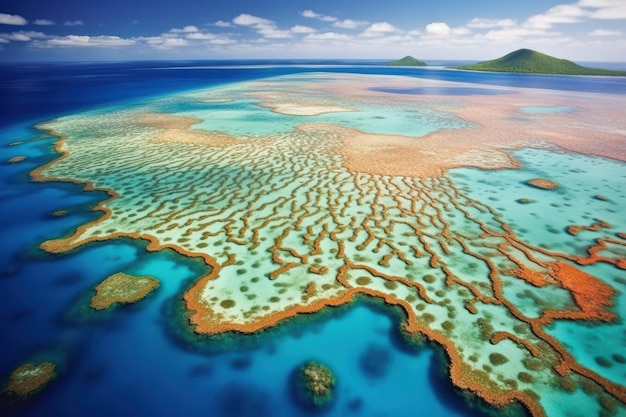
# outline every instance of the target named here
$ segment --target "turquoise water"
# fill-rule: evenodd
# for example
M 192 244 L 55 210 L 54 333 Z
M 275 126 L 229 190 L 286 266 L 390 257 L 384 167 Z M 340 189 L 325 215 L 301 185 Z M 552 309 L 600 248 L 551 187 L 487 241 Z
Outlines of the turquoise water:
M 415 136 L 424 136 L 440 129 L 458 129 L 469 126 L 468 123 L 450 114 L 417 107 L 398 111 L 384 106 L 362 105 L 349 112 L 328 113 L 315 116 L 296 116 L 277 113 L 268 108 L 259 106 L 257 99 L 238 100 L 226 103 L 211 103 L 195 102 L 184 98 L 179 101 L 168 101 L 166 105 L 154 102 L 152 111 L 170 112 L 183 116 L 199 118 L 205 120 L 193 126 L 193 129 L 228 133 L 235 136 L 256 137 L 290 132 L 297 125 L 307 123 L 324 123 L 337 124 L 367 132 Z
M 530 114 L 549 114 L 570 113 L 576 111 L 576 108 L 569 106 L 527 106 L 522 108 L 522 112 Z
M 526 149 L 512 153 L 524 166 L 519 170 L 502 170 L 496 175 L 490 172 L 473 169 L 457 169 L 450 171 L 450 177 L 469 195 L 491 205 L 523 240 L 531 244 L 558 252 L 587 257 L 587 249 L 599 238 L 615 238 L 615 233 L 626 231 L 626 217 L 623 210 L 626 205 L 626 164 L 608 159 L 577 154 Z M 614 355 L 623 355 L 626 344 L 626 323 L 622 320 L 610 323 L 588 323 L 576 321 L 556 321 L 547 331 L 562 342 L 584 366 L 605 377 L 626 386 L 626 364 L 614 360 Z M 626 310 L 626 272 L 612 265 L 604 263 L 590 266 L 577 266 L 585 271 L 602 279 L 618 292 L 612 299 L 614 304 L 611 310 L 620 315 Z M 566 232 L 567 227 L 573 225 L 591 225 L 598 220 L 606 221 L 612 226 L 595 231 L 582 231 L 575 237 Z M 544 190 L 528 186 L 524 182 L 535 177 L 544 177 L 558 182 L 561 187 L 555 190 Z M 626 253 L 624 246 L 615 245 L 611 247 L 613 257 L 624 257 Z M 532 200 L 529 204 L 519 204 L 519 198 L 528 198 Z M 607 197 L 606 201 L 597 198 L 597 196 Z

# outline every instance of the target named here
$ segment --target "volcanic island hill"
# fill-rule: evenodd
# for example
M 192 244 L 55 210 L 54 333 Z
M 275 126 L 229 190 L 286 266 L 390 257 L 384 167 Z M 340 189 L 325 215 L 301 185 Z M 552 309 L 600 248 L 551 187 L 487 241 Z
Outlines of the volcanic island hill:
M 405 56 L 404 58 L 393 61 L 388 63 L 388 66 L 426 66 L 426 63 L 418 59 L 411 56 Z
M 521 49 L 494 60 L 485 61 L 474 64 L 452 67 L 457 69 L 496 72 L 532 73 L 539 74 L 580 75 L 613 76 L 626 76 L 626 71 L 617 71 L 584 67 L 568 60 L 555 58 L 551 56 L 529 49 Z

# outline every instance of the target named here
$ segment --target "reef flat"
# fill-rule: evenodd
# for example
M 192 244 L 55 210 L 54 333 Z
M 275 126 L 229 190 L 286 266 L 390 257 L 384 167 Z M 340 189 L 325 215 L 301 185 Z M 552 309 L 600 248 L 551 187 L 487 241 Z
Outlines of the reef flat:
M 507 88 L 507 93 L 495 96 L 457 95 L 399 95 L 371 89 L 413 87 L 418 83 L 429 87 L 464 88 L 466 84 L 376 76 L 336 75 L 319 80 L 314 74 L 272 78 L 156 100 L 135 107 L 67 116 L 38 126 L 60 138 L 55 144 L 62 157 L 32 172 L 34 180 L 83 182 L 87 189 L 104 189 L 111 197 L 95 207 L 103 216 L 79 227 L 71 236 L 44 242 L 41 247 L 51 253 L 65 252 L 89 242 L 128 237 L 149 240 L 148 250 L 171 248 L 184 255 L 204 259 L 208 272 L 183 294 L 196 333 L 256 332 L 294 316 L 350 302 L 357 293 L 379 298 L 406 311 L 405 332 L 424 335 L 446 349 L 452 382 L 499 407 L 518 400 L 536 416 L 552 415 L 556 403 L 561 414 L 585 409 L 585 415 L 624 413 L 626 394 L 623 381 L 585 365 L 548 328 L 560 320 L 615 324 L 619 319 L 614 303 L 617 293 L 599 267 L 624 275 L 625 219 L 606 219 L 614 235 L 590 239 L 586 233 L 604 233 L 607 227 L 589 231 L 582 222 L 580 236 L 567 235 L 585 249 L 564 248 L 557 250 L 521 237 L 522 229 L 505 221 L 508 211 L 458 185 L 450 170 L 474 166 L 497 178 L 506 169 L 523 169 L 514 149 L 531 148 L 544 154 L 563 155 L 570 151 L 622 160 L 626 157 L 626 144 L 618 97 Z M 529 106 L 563 106 L 576 107 L 575 113 L 527 114 L 522 109 Z M 515 197 L 535 201 L 577 186 L 559 177 L 560 189 Z M 624 178 L 624 163 L 620 163 L 617 178 Z M 531 210 L 535 203 L 515 207 Z M 608 202 L 590 198 L 596 205 Z M 477 185 L 490 187 L 488 179 Z

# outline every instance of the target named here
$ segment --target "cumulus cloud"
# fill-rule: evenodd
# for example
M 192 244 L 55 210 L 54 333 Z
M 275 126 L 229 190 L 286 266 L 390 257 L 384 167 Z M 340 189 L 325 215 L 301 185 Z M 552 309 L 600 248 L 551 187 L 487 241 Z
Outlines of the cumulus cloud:
M 263 38 L 272 39 L 282 39 L 291 38 L 294 34 L 289 30 L 284 30 L 278 29 L 275 23 L 271 20 L 248 14 L 241 14 L 233 19 L 233 23 L 240 26 L 250 27 L 257 31 Z
M 156 37 L 141 38 L 144 41 L 149 45 L 157 49 L 168 49 L 187 46 L 190 43 L 185 39 L 175 37 L 160 36 Z
M 312 34 L 308 35 L 303 39 L 306 41 L 348 41 L 352 39 L 349 35 L 332 32 L 326 32 L 324 33 Z
M 467 25 L 468 27 L 473 28 L 484 28 L 507 27 L 511 27 L 516 26 L 516 21 L 512 19 L 495 19 L 477 18 L 473 18 Z
M 46 38 L 45 34 L 41 32 L 31 31 L 17 31 L 19 32 L 7 33 L 0 33 L 0 38 L 6 41 L 2 43 L 7 43 L 11 41 L 23 42 L 27 42 L 36 39 Z
M 291 33 L 298 34 L 307 34 L 314 33 L 317 31 L 311 27 L 299 25 L 294 25 L 290 30 Z
M 301 13 L 302 17 L 309 18 L 314 18 L 323 21 L 330 22 L 334 22 L 338 20 L 338 18 L 332 16 L 322 15 L 315 12 L 311 10 L 306 10 Z
M 451 28 L 444 22 L 434 22 L 426 25 L 425 31 L 427 35 L 440 36 L 445 36 L 451 33 Z
M 23 26 L 27 24 L 28 22 L 26 19 L 21 16 L 2 13 L 0 13 L 0 24 L 10 25 Z
M 543 13 L 531 16 L 525 23 L 524 26 L 526 27 L 538 29 L 551 29 L 555 24 L 574 23 L 579 22 L 588 14 L 586 10 L 574 4 L 562 4 L 551 8 L 547 11 Z
M 55 25 L 55 22 L 47 19 L 38 19 L 33 22 L 35 25 L 48 26 Z
M 381 37 L 386 35 L 390 33 L 399 32 L 399 29 L 390 24 L 386 22 L 378 22 L 371 25 L 364 31 L 360 35 L 361 37 L 370 38 Z
M 233 23 L 237 25 L 244 26 L 251 26 L 274 25 L 273 21 L 259 17 L 248 14 L 241 14 L 233 19 Z
M 175 28 L 170 30 L 171 33 L 190 33 L 199 32 L 199 28 L 193 25 L 188 25 L 184 27 L 179 29 L 180 28 Z
M 577 5 L 589 9 L 588 14 L 590 18 L 599 19 L 626 19 L 626 3 L 622 0 L 580 0 Z
M 215 22 L 214 25 L 218 27 L 232 27 L 232 25 L 231 23 L 226 21 L 219 20 Z
M 73 21 L 68 21 L 64 22 L 64 25 L 67 26 L 83 26 L 84 24 L 82 20 L 77 20 Z
M 344 19 L 346 20 L 341 20 L 334 22 L 332 26 L 335 27 L 345 29 L 355 29 L 368 23 L 367 21 L 358 21 L 350 19 Z
M 607 30 L 599 29 L 588 33 L 588 35 L 593 36 L 618 36 L 622 35 L 622 32 L 618 30 Z
M 45 42 L 45 45 L 50 46 L 79 47 L 113 47 L 134 45 L 135 41 L 134 39 L 126 39 L 116 36 L 88 36 L 68 35 L 68 36 L 51 39 Z

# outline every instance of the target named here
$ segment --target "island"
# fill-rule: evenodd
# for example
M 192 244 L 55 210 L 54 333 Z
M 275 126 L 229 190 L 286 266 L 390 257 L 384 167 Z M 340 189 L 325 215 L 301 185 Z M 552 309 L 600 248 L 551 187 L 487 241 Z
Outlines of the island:
M 6 393 L 10 395 L 22 398 L 26 398 L 39 392 L 45 388 L 54 378 L 56 365 L 50 362 L 42 362 L 37 364 L 33 363 L 26 363 L 18 367 L 11 374 L 6 389 Z
M 417 66 L 426 66 L 426 63 L 412 56 L 404 56 L 406 57 L 396 60 L 392 61 L 388 63 L 388 66 L 406 66 L 404 67 L 410 66 L 408 67 Z
M 90 306 L 96 310 L 103 310 L 108 308 L 117 303 L 123 304 L 134 303 L 144 298 L 153 290 L 159 286 L 159 281 L 155 278 L 148 276 L 137 277 L 122 273 L 117 273 L 107 278 L 95 287 L 96 294 L 91 299 Z
M 560 59 L 529 49 L 520 49 L 497 59 L 485 61 L 474 64 L 458 66 L 452 68 L 464 70 L 495 72 L 530 73 L 537 74 L 580 75 L 607 76 L 626 76 L 626 71 L 618 71 L 585 67 L 568 60 Z

